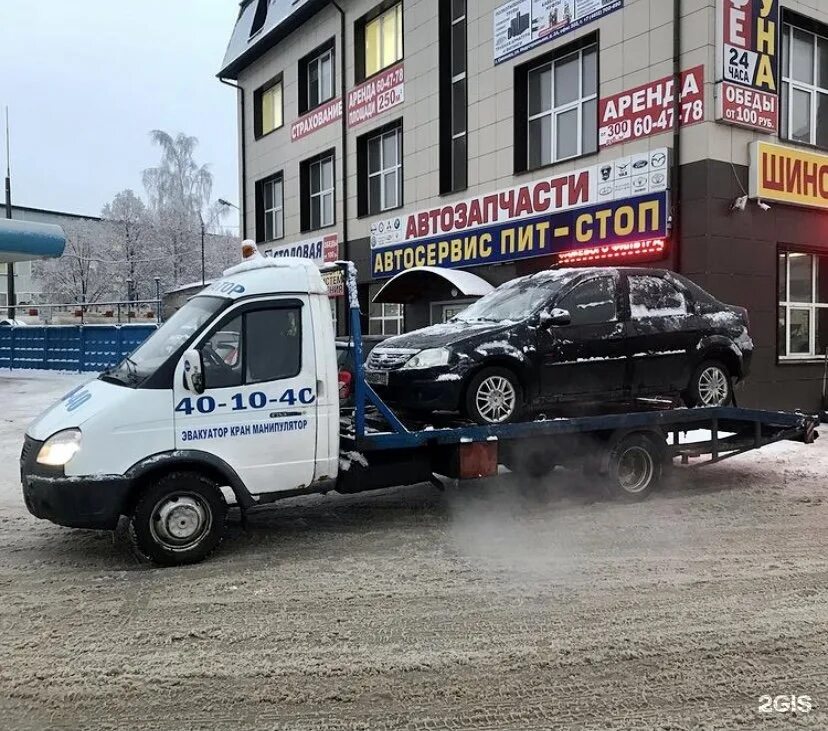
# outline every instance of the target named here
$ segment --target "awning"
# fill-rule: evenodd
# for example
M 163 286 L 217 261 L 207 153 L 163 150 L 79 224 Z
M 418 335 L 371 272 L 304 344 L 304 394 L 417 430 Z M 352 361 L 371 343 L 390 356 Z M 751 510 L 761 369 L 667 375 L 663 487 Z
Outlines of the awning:
M 479 298 L 493 291 L 494 287 L 480 277 L 469 272 L 438 267 L 417 267 L 399 273 L 384 285 L 373 299 L 373 303 L 400 304 L 410 304 L 416 301 L 448 301 L 459 298 Z
M 0 218 L 0 263 L 18 262 L 41 258 L 60 257 L 63 253 L 66 241 L 66 235 L 59 225 Z

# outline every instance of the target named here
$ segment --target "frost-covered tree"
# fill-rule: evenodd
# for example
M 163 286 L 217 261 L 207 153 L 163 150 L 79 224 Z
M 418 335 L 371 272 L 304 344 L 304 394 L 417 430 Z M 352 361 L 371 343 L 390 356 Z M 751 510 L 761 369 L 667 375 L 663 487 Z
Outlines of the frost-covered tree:
M 168 261 L 168 276 L 163 277 L 165 284 L 174 286 L 199 279 L 201 270 L 201 234 L 202 224 L 208 232 L 217 225 L 224 214 L 223 207 L 211 203 L 213 178 L 208 165 L 199 165 L 193 156 L 198 143 L 197 138 L 180 133 L 174 137 L 163 130 L 154 130 L 151 134 L 152 141 L 162 149 L 160 165 L 144 170 L 143 179 L 153 224 Z
M 35 271 L 42 281 L 44 297 L 47 301 L 71 303 L 91 303 L 107 300 L 115 294 L 116 283 L 113 279 L 110 260 L 115 234 L 112 226 L 93 219 L 64 220 L 61 224 L 66 235 L 66 244 L 63 255 L 58 259 L 36 261 Z
M 111 265 L 112 278 L 126 289 L 127 280 L 133 280 L 133 296 L 137 298 L 155 296 L 154 288 L 149 287 L 152 277 L 153 265 L 157 260 L 157 248 L 153 229 L 146 206 L 142 200 L 130 188 L 120 192 L 102 208 L 102 219 L 110 221 L 113 234 L 113 245 L 109 253 L 113 261 Z

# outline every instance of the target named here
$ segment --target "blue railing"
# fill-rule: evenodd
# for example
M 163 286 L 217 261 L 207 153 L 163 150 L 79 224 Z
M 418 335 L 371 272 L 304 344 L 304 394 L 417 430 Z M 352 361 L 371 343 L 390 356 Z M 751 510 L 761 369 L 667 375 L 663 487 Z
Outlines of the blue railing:
M 81 371 L 99 372 L 116 364 L 133 351 L 157 329 L 156 324 L 148 325 L 89 325 L 0 327 L 0 368 Z

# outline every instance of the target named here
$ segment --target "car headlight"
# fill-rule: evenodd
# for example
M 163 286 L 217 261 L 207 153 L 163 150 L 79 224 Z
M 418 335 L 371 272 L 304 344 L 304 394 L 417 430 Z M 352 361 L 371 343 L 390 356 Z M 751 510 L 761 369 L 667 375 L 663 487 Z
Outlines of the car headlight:
M 405 369 L 422 369 L 448 365 L 450 356 L 450 351 L 445 348 L 435 348 L 421 351 L 408 360 L 403 367 Z
M 40 464 L 51 466 L 64 466 L 71 460 L 80 449 L 81 443 L 81 431 L 77 429 L 68 429 L 56 433 L 47 439 L 39 451 L 36 461 Z

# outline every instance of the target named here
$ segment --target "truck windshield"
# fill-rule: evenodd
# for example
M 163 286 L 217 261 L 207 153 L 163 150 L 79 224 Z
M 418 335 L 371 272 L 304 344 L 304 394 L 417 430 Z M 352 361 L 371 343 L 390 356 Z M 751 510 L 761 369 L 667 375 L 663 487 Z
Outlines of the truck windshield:
M 530 277 L 500 287 L 475 303 L 454 318 L 457 322 L 518 322 L 528 317 L 558 293 L 566 281 L 559 277 L 548 277 L 540 280 Z
M 144 342 L 137 350 L 115 367 L 101 374 L 102 379 L 127 385 L 134 386 L 153 374 L 164 362 L 183 345 L 210 319 L 221 309 L 226 302 L 225 298 L 202 296 L 197 296 L 189 301 Z

